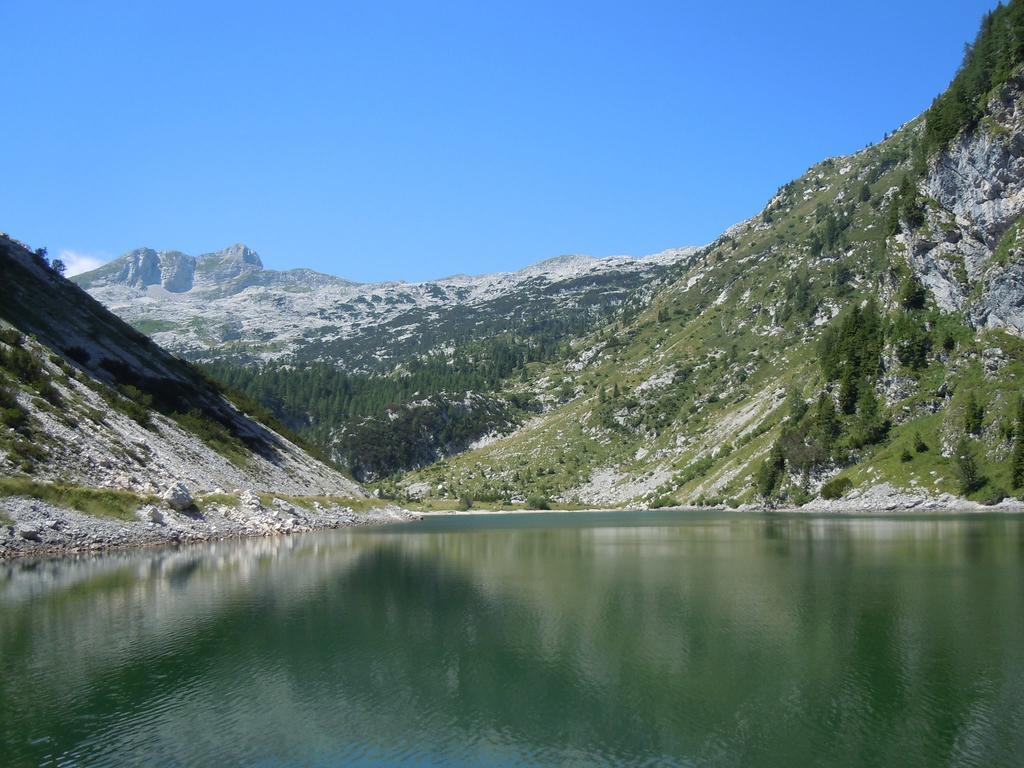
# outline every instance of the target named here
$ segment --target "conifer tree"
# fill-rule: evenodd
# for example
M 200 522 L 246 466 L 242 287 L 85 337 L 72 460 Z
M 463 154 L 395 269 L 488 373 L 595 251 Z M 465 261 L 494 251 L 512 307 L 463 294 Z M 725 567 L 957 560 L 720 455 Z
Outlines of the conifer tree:
M 1024 399 L 1022 399 L 1018 406 L 1018 410 L 1016 422 L 1014 443 L 1011 459 L 1011 465 L 1012 483 L 1014 488 L 1019 488 L 1024 487 Z

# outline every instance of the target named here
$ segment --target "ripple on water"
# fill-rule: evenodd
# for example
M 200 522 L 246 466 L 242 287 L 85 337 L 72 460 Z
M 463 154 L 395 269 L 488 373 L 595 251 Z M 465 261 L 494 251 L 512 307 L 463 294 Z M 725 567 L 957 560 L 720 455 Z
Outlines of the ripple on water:
M 386 532 L 364 532 L 119 555 L 12 572 L 0 597 L 0 745 L 10 765 L 482 765 L 1010 765 L 1024 750 L 1024 571 L 1020 520 L 858 520 L 654 513 L 638 519 L 626 515 L 466 521 L 448 520 Z

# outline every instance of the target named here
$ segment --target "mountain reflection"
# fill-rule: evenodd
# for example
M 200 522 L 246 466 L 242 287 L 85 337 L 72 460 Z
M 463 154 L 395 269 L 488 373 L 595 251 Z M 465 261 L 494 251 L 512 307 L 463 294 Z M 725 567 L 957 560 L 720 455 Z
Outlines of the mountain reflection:
M 219 760 L 289 764 L 463 763 L 877 765 L 996 764 L 1024 750 L 1024 555 L 1021 520 L 1015 517 L 852 519 L 667 513 L 641 516 L 444 519 L 379 531 L 351 531 L 42 563 L 8 563 L 0 573 L 0 653 L 7 664 L 0 688 L 0 738 L 14 765 L 65 759 L 93 764 L 204 763 Z

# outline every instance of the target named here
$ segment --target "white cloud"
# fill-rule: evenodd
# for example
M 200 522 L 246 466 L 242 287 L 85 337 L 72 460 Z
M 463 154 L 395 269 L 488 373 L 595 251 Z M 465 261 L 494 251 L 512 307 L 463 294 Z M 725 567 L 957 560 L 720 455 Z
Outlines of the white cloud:
M 92 255 L 69 250 L 62 250 L 58 257 L 66 266 L 66 270 L 65 274 L 69 277 L 93 270 L 101 266 L 105 263 L 105 259 Z

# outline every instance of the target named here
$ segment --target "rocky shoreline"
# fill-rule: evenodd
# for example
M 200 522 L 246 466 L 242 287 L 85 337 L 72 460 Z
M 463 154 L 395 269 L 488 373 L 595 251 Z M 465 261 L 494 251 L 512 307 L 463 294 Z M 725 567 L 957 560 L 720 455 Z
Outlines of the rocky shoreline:
M 202 511 L 193 504 L 164 502 L 140 507 L 132 520 L 96 517 L 38 500 L 19 497 L 0 498 L 0 518 L 6 519 L 0 526 L 0 560 L 36 556 L 52 556 L 139 547 L 175 545 L 236 538 L 284 535 L 362 525 L 372 525 L 417 520 L 419 515 L 394 505 L 359 511 L 343 505 L 324 505 L 313 501 L 308 507 L 276 498 L 266 506 L 257 494 L 247 491 L 240 494 L 235 505 L 223 503 L 202 504 Z
M 995 505 L 985 505 L 948 493 L 934 495 L 919 491 L 898 489 L 887 483 L 881 483 L 862 490 L 855 489 L 839 499 L 833 500 L 817 498 L 800 507 L 796 507 L 789 511 L 812 513 L 874 514 L 892 512 L 938 513 L 947 512 L 1024 512 L 1024 501 L 1009 497 Z
M 55 556 L 139 547 L 176 545 L 237 538 L 276 536 L 355 526 L 414 521 L 430 515 L 467 514 L 455 512 L 414 512 L 392 504 L 360 511 L 341 504 L 323 504 L 314 500 L 300 504 L 273 497 L 268 505 L 253 491 L 222 495 L 225 501 L 202 503 L 202 512 L 184 488 L 174 485 L 165 492 L 160 503 L 141 506 L 131 520 L 96 517 L 34 499 L 19 497 L 0 497 L 0 560 L 31 556 Z M 776 512 L 816 514 L 957 513 L 963 512 L 1024 513 L 1024 501 L 1010 498 L 989 507 L 949 494 L 933 496 L 881 484 L 836 500 L 816 499 L 800 507 L 780 507 L 769 509 L 748 503 L 728 512 Z M 468 514 L 498 514 L 491 510 L 473 510 Z M 236 503 L 224 503 L 232 497 Z M 519 514 L 528 510 L 510 510 Z

